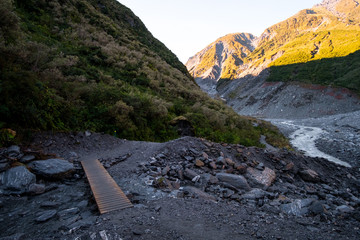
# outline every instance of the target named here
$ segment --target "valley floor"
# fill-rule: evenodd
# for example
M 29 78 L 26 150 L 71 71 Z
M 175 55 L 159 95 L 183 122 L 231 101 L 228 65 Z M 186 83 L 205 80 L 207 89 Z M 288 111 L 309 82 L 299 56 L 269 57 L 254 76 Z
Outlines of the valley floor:
M 41 195 L 9 196 L 0 196 L 0 239 L 172 239 L 360 239 L 359 223 L 360 219 L 360 172 L 354 168 L 347 168 L 330 163 L 323 159 L 306 157 L 299 154 L 282 150 L 271 151 L 235 145 L 213 143 L 202 139 L 187 137 L 165 143 L 137 142 L 118 139 L 108 135 L 93 133 L 81 133 L 69 134 L 38 134 L 27 148 L 41 149 L 48 153 L 53 153 L 76 164 L 82 159 L 99 158 L 111 175 L 133 202 L 134 208 L 117 211 L 100 216 L 85 177 L 80 168 L 75 178 L 58 182 L 43 182 L 49 191 Z M 219 180 L 226 173 L 245 176 L 250 187 L 235 186 L 240 178 Z M 58 213 L 55 217 L 41 223 L 34 220 L 50 209 Z M 262 179 L 255 178 L 249 173 L 259 173 Z

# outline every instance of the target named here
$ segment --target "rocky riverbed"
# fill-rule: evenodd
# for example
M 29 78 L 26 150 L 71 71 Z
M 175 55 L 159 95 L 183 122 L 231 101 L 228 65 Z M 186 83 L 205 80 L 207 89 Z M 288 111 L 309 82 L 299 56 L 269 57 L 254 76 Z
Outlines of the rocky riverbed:
M 310 156 L 316 157 L 323 157 L 329 160 L 345 166 L 360 167 L 360 111 L 314 118 L 296 119 L 267 119 L 280 128 L 285 135 L 289 137 L 294 147 Z
M 19 148 L 15 146 L 1 150 L 1 163 L 6 163 L 1 171 L 0 222 L 0 239 L 220 239 L 359 239 L 360 203 L 360 173 L 358 168 L 350 168 L 329 162 L 322 158 L 314 158 L 285 150 L 267 150 L 245 146 L 214 143 L 202 139 L 187 137 L 165 143 L 136 142 L 118 139 L 108 135 L 87 132 L 70 134 L 35 134 L 32 142 Z M 132 202 L 135 207 L 102 215 L 99 214 L 86 179 L 78 161 L 90 158 L 99 159 Z M 61 162 L 65 165 L 71 164 L 71 169 L 51 176 L 33 169 L 48 158 L 57 159 L 46 163 L 53 164 Z M 11 171 L 20 167 L 31 178 L 25 183 L 19 178 L 17 190 L 4 181 Z M 30 187 L 35 184 L 38 188 Z

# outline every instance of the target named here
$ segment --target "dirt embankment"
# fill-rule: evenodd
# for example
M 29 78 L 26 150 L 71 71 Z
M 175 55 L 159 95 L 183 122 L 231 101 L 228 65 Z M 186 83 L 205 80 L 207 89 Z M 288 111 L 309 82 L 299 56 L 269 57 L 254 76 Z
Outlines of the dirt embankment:
M 0 196 L 0 237 L 7 239 L 161 239 L 352 239 L 359 239 L 360 175 L 358 169 L 339 166 L 319 158 L 305 157 L 299 154 L 282 150 L 271 151 L 237 145 L 218 144 L 196 138 L 186 137 L 166 143 L 134 142 L 94 133 L 80 133 L 76 134 L 39 134 L 30 145 L 21 149 L 40 149 L 45 152 L 53 153 L 74 163 L 82 159 L 97 158 L 107 167 L 109 172 L 131 200 L 136 207 L 99 216 L 87 182 L 80 168 L 72 179 L 51 182 L 41 180 L 47 187 L 47 192 L 38 195 Z M 36 221 L 48 211 L 56 214 L 42 222 Z
M 360 110 L 360 100 L 357 95 L 346 89 L 299 83 L 266 82 L 268 75 L 268 70 L 263 70 L 258 76 L 248 75 L 240 79 L 235 80 L 223 85 L 217 89 L 220 96 L 226 99 L 228 104 L 233 107 L 234 110 L 241 115 L 245 115 L 265 118 L 298 119 L 320 117 L 351 112 Z

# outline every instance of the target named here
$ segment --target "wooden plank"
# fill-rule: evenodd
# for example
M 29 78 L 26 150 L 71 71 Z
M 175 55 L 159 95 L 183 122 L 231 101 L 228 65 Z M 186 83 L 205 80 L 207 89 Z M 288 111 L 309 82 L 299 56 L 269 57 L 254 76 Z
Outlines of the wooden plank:
M 132 203 L 128 199 L 121 189 L 107 171 L 98 160 L 86 160 L 81 162 L 89 183 L 100 212 L 102 214 L 112 211 L 117 210 L 133 207 Z

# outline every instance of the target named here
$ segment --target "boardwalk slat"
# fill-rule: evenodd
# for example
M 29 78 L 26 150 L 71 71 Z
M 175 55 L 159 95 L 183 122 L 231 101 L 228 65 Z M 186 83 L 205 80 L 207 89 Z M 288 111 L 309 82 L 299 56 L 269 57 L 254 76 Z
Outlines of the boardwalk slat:
M 112 211 L 116 210 L 120 210 L 126 208 L 133 207 L 132 203 L 129 200 L 114 180 L 98 160 L 87 160 L 81 162 L 86 175 L 100 212 L 102 214 Z

